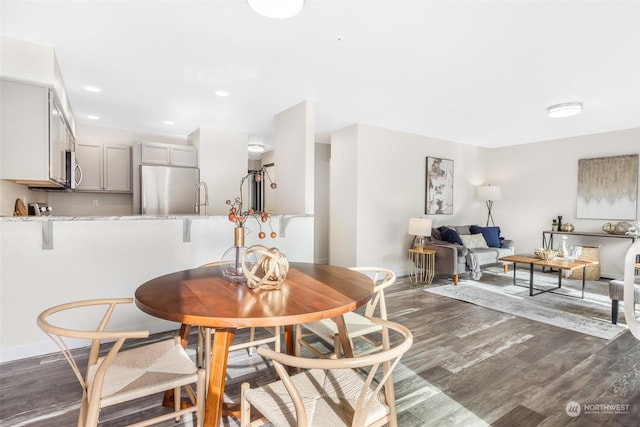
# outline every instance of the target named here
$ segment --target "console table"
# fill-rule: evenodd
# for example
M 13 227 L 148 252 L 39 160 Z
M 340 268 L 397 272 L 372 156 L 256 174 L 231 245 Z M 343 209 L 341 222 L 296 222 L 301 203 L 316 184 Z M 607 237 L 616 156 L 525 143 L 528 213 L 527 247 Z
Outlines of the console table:
M 631 243 L 632 245 L 639 236 L 629 235 L 611 234 L 603 232 L 576 232 L 552 231 L 548 230 L 542 232 L 542 247 L 546 249 L 553 249 L 553 236 L 557 234 L 558 235 L 567 235 L 582 236 L 604 238 L 631 239 Z M 640 271 L 640 254 L 636 256 L 636 273 Z
M 542 231 L 542 244 L 543 248 L 548 249 L 553 249 L 553 236 L 557 234 L 558 235 L 565 235 L 582 236 L 604 238 L 631 239 L 633 244 L 638 237 L 638 236 L 629 235 L 625 235 L 611 234 L 603 232 L 580 232 L 572 231 L 574 232 L 554 231 Z

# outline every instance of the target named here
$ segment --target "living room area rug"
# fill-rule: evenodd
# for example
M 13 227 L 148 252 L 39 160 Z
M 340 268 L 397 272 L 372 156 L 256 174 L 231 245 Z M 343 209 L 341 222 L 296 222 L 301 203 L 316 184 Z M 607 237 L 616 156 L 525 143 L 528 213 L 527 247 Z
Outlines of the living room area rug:
M 513 269 L 506 275 L 501 266 L 484 269 L 480 280 L 473 280 L 465 276 L 461 277 L 456 287 L 450 282 L 446 284 L 436 279 L 425 291 L 467 302 L 487 308 L 608 340 L 614 339 L 625 331 L 623 308 L 620 303 L 620 313 L 617 326 L 611 323 L 611 301 L 608 295 L 608 281 L 586 281 L 584 299 L 580 299 L 582 281 L 562 277 L 562 288 L 553 291 L 567 296 L 550 293 L 545 293 L 529 297 L 529 270 L 521 267 L 517 271 L 516 287 L 513 284 Z M 534 275 L 534 288 L 547 289 L 557 287 L 558 273 L 535 270 Z

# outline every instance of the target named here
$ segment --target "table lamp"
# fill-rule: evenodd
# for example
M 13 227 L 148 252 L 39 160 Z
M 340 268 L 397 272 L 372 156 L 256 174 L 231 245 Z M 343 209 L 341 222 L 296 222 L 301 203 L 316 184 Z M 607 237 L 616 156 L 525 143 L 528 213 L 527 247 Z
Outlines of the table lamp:
M 432 224 L 432 220 L 425 218 L 410 218 L 409 223 L 408 234 L 415 236 L 413 244 L 413 247 L 417 249 L 423 249 L 425 246 L 425 237 L 431 235 Z
M 478 200 L 485 201 L 488 209 L 488 215 L 486 225 L 487 227 L 489 224 L 490 219 L 492 223 L 495 226 L 492 216 L 491 210 L 492 210 L 493 201 L 501 200 L 501 186 L 494 186 L 488 185 L 486 186 L 482 186 L 478 188 Z

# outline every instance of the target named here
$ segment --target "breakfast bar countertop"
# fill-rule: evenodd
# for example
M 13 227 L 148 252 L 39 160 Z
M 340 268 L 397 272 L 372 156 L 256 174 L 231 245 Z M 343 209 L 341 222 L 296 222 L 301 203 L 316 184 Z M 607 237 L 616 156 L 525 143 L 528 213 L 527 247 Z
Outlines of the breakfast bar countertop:
M 87 216 L 58 216 L 54 215 L 38 216 L 0 216 L 0 222 L 51 221 L 106 221 L 129 220 L 183 220 L 206 219 L 228 219 L 227 214 L 213 215 L 181 214 L 158 215 L 132 214 L 133 215 Z M 281 217 L 285 218 L 290 217 L 303 217 L 305 216 L 314 217 L 310 214 L 298 214 L 294 215 L 284 214 L 272 214 L 273 218 Z
M 48 216 L 6 216 L 0 217 L 0 221 L 9 222 L 36 221 L 102 221 L 125 220 L 172 220 L 195 219 L 226 218 L 226 215 L 195 215 L 184 214 L 168 215 L 140 215 L 131 215 L 95 216 L 58 216 L 54 215 Z

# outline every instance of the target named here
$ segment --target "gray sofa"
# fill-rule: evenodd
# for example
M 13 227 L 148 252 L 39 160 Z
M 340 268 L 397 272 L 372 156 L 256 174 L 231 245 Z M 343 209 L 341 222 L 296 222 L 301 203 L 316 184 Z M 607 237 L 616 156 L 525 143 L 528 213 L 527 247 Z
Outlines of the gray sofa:
M 452 276 L 454 285 L 458 284 L 459 274 L 469 273 L 472 279 L 480 279 L 482 267 L 499 264 L 503 264 L 504 272 L 508 273 L 508 263 L 503 263 L 497 260 L 502 256 L 514 255 L 515 242 L 501 238 L 499 227 L 482 227 L 473 225 L 471 226 L 448 226 L 436 228 L 432 228 L 430 239 L 427 243 L 426 248 L 435 250 L 435 273 L 440 275 L 444 274 Z M 478 240 L 474 234 L 482 234 L 487 247 L 478 247 L 474 244 L 465 245 L 461 240 Z

